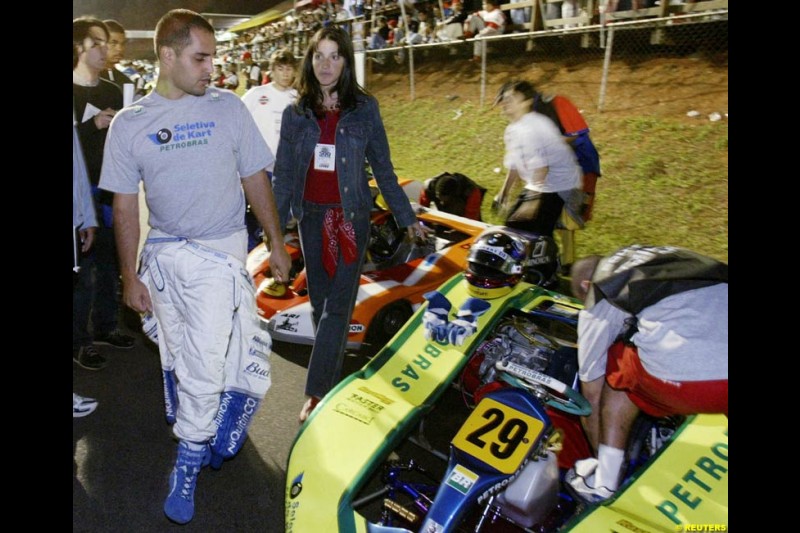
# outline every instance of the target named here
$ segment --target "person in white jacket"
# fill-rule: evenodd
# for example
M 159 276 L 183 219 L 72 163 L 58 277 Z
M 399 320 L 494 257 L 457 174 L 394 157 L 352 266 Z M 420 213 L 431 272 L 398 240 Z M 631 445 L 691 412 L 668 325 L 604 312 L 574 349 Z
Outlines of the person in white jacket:
M 499 7 L 500 3 L 499 0 L 484 0 L 483 5 L 483 10 L 468 17 L 464 24 L 464 36 L 467 38 L 500 35 L 504 32 L 506 20 L 502 11 Z M 476 40 L 473 47 L 473 61 L 479 61 L 481 57 L 485 44 L 479 40 Z

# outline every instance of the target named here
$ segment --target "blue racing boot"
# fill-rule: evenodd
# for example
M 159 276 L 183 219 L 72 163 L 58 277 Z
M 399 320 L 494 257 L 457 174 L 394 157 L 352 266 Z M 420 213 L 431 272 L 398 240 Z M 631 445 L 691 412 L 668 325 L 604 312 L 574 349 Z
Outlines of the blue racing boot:
M 194 516 L 194 494 L 196 486 L 197 477 L 201 470 L 209 446 L 180 441 L 179 445 L 176 463 L 170 476 L 170 490 L 164 505 L 164 512 L 169 519 L 179 524 L 188 523 Z M 197 450 L 191 448 L 203 446 Z

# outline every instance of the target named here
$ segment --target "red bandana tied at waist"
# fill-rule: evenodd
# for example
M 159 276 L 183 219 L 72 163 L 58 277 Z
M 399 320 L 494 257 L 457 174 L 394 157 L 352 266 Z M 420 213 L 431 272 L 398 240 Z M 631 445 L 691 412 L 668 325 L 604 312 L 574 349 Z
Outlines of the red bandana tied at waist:
M 340 247 L 345 263 L 352 263 L 357 256 L 356 236 L 352 222 L 345 220 L 343 208 L 329 208 L 324 215 L 323 230 L 323 265 L 329 277 L 333 278 L 338 262 L 338 254 Z

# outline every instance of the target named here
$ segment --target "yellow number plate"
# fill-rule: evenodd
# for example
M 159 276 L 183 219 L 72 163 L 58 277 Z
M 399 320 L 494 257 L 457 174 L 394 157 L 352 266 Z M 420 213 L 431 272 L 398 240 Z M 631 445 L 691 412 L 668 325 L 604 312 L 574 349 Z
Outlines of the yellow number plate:
M 545 426 L 540 420 L 525 414 L 514 408 L 489 398 L 484 398 L 476 407 L 452 441 L 453 445 L 503 473 L 508 474 L 514 473 L 528 456 L 537 438 Z

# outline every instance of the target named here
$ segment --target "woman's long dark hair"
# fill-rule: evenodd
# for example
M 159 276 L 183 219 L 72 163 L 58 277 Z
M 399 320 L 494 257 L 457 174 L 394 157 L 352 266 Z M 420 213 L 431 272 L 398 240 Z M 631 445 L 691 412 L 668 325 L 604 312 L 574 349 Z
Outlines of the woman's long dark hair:
M 344 59 L 344 67 L 334 90 L 337 94 L 339 103 L 341 109 L 353 109 L 357 104 L 358 95 L 368 95 L 367 91 L 359 85 L 356 79 L 354 67 L 354 52 L 350 36 L 343 30 L 335 26 L 328 26 L 317 31 L 310 41 L 303 58 L 297 83 L 298 97 L 297 106 L 299 111 L 310 108 L 318 117 L 324 113 L 322 108 L 324 97 L 321 86 L 313 71 L 313 56 L 317 49 L 319 42 L 323 40 L 329 40 L 338 44 L 338 52 Z

